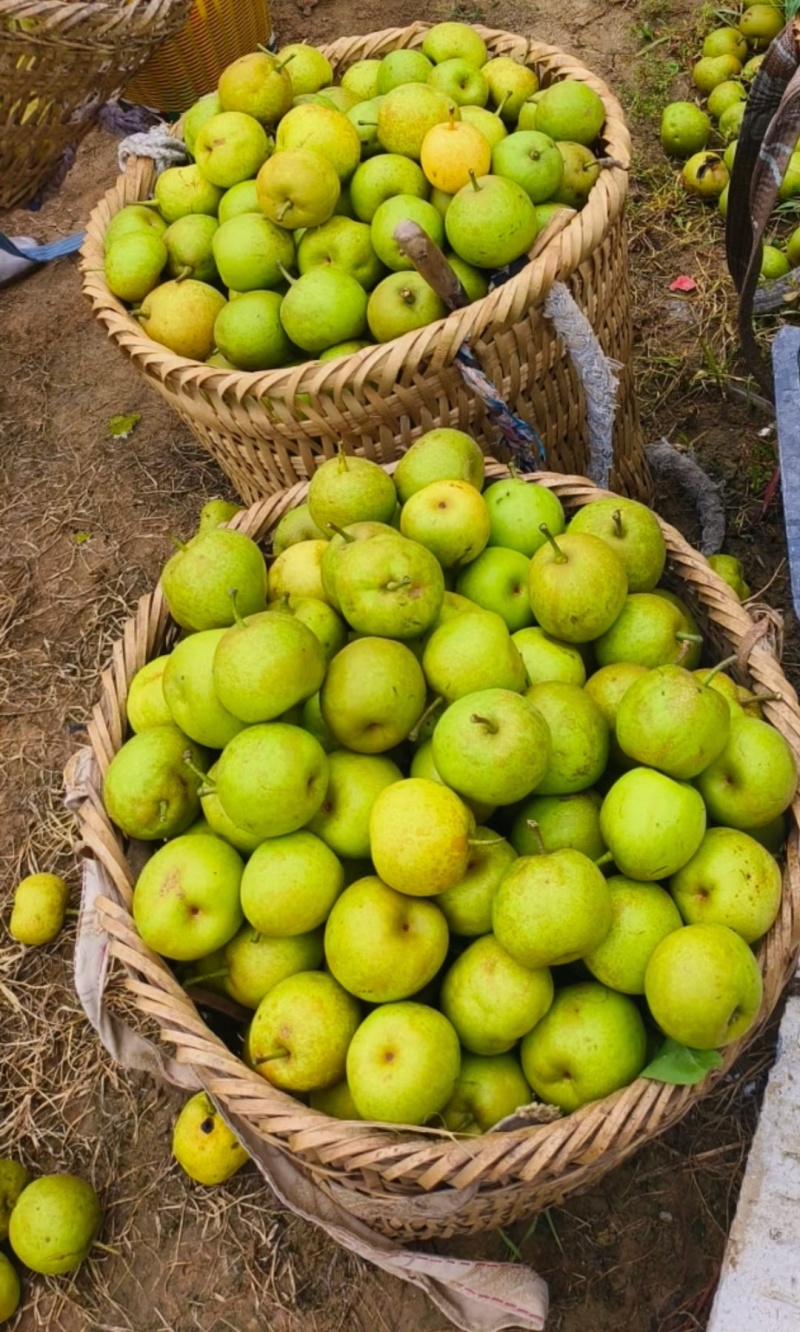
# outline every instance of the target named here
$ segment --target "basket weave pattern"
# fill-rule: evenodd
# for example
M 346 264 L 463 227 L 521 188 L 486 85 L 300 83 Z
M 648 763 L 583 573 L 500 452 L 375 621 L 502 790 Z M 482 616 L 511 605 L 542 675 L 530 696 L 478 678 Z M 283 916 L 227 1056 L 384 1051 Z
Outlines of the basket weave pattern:
M 153 54 L 146 65 L 127 86 L 125 96 L 132 101 L 172 113 L 185 111 L 200 97 L 216 88 L 219 76 L 227 64 L 268 42 L 270 35 L 270 14 L 267 0 L 195 0 L 183 28 Z
M 480 301 L 415 332 L 340 360 L 258 373 L 232 373 L 178 357 L 144 336 L 134 318 L 109 291 L 102 272 L 103 238 L 110 219 L 122 207 L 148 196 L 153 182 L 152 163 L 136 160 L 92 212 L 83 253 L 84 290 L 110 337 L 180 415 L 248 503 L 304 479 L 343 442 L 346 448 L 385 464 L 395 460 L 421 433 L 440 425 L 468 430 L 492 453 L 498 436 L 480 400 L 467 390 L 453 357 L 468 337 L 479 360 L 511 409 L 536 427 L 546 447 L 549 467 L 571 473 L 585 471 L 589 462 L 584 394 L 567 352 L 544 315 L 544 302 L 554 282 L 567 282 L 609 357 L 620 366 L 614 441 L 614 488 L 648 499 L 649 481 L 629 364 L 631 339 L 624 212 L 631 144 L 620 106 L 605 84 L 574 59 L 552 47 L 501 31 L 479 28 L 493 55 L 508 54 L 536 68 L 543 85 L 564 77 L 580 79 L 598 92 L 607 108 L 603 150 L 621 166 L 602 170 L 585 206 L 523 271 Z M 338 72 L 360 58 L 377 56 L 401 46 L 420 47 L 427 26 L 421 24 L 343 39 L 324 49 Z
M 159 589 L 142 599 L 114 650 L 112 664 L 102 677 L 102 696 L 89 727 L 92 752 L 90 795 L 78 814 L 83 848 L 104 873 L 107 895 L 99 903 L 101 919 L 138 1010 L 158 1023 L 163 1041 L 194 1070 L 222 1109 L 244 1119 L 264 1141 L 281 1146 L 317 1183 L 348 1210 L 390 1237 L 420 1239 L 471 1233 L 506 1225 L 588 1186 L 652 1138 L 675 1124 L 727 1071 L 759 1027 L 724 1052 L 724 1065 L 696 1087 L 678 1087 L 640 1079 L 624 1090 L 554 1122 L 460 1140 L 436 1129 L 398 1130 L 388 1126 L 335 1120 L 303 1106 L 251 1071 L 212 1034 L 165 962 L 143 945 L 130 916 L 133 880 L 122 838 L 105 813 L 101 800 L 102 776 L 126 736 L 125 702 L 132 675 L 174 640 L 176 632 Z M 726 585 L 674 529 L 663 523 L 671 584 L 687 599 L 717 653 L 740 652 L 740 681 L 780 694 L 782 701 L 765 704 L 765 712 L 800 758 L 800 708 L 774 654 L 759 637 L 756 623 Z M 800 803 L 796 798 L 791 813 L 781 912 L 758 952 L 764 979 L 764 998 L 758 1026 L 768 1018 L 795 966 L 800 918 L 800 865 L 798 861 L 798 818 Z M 307 484 L 266 499 L 236 517 L 231 525 L 264 543 L 282 515 L 306 498 Z M 605 494 L 581 477 L 543 474 L 530 477 L 557 492 L 568 511 Z M 487 477 L 506 475 L 505 467 L 490 461 Z
M 191 0 L 129 0 L 124 4 L 109 0 L 0 0 L 0 207 L 8 208 L 27 203 L 53 173 L 63 154 L 76 145 L 94 123 L 95 116 L 104 103 L 121 92 L 129 78 L 146 62 L 154 49 L 182 26 Z

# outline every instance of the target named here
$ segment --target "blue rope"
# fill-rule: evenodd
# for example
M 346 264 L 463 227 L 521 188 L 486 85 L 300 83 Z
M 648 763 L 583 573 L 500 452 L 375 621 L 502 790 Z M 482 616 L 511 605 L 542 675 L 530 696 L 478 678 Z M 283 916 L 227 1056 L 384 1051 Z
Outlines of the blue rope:
M 39 263 L 45 263 L 72 253 L 78 250 L 82 244 L 86 234 L 85 232 L 76 233 L 70 236 L 49 244 L 18 246 L 0 231 L 0 250 L 16 258 Z

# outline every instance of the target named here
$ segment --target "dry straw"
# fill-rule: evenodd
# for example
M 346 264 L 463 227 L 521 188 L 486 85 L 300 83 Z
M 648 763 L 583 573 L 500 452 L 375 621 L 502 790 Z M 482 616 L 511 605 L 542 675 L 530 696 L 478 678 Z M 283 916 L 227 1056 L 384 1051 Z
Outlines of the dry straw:
M 0 209 L 27 203 L 57 170 L 64 155 L 70 153 L 90 129 L 102 104 L 118 95 L 159 44 L 171 36 L 184 24 L 191 0 L 89 0 L 0 0 Z
M 263 1142 L 281 1147 L 323 1189 L 350 1212 L 389 1236 L 406 1239 L 444 1237 L 501 1227 L 587 1188 L 653 1137 L 674 1125 L 725 1075 L 775 1007 L 796 963 L 800 906 L 797 798 L 792 806 L 780 915 L 757 952 L 764 978 L 764 999 L 758 1023 L 744 1039 L 725 1049 L 723 1066 L 695 1087 L 672 1086 L 641 1079 L 616 1094 L 552 1122 L 462 1140 L 435 1129 L 401 1131 L 388 1126 L 335 1120 L 305 1107 L 249 1070 L 209 1029 L 165 962 L 141 943 L 129 913 L 134 881 L 123 840 L 106 815 L 101 800 L 102 775 L 126 737 L 126 694 L 135 671 L 174 641 L 176 633 L 159 588 L 142 600 L 114 649 L 112 664 L 102 676 L 102 696 L 89 729 L 93 756 L 89 781 L 90 795 L 78 815 L 83 847 L 103 875 L 106 893 L 99 910 L 111 947 L 142 1021 L 155 1019 L 164 1043 L 191 1067 L 225 1112 L 246 1123 Z M 738 679 L 781 699 L 765 704 L 765 712 L 800 760 L 800 708 L 770 644 L 772 622 L 750 613 L 675 529 L 662 522 L 668 553 L 668 582 L 689 602 L 715 655 L 739 654 Z M 266 498 L 238 516 L 231 525 L 266 544 L 281 515 L 305 499 L 307 485 Z M 530 477 L 556 492 L 569 511 L 605 494 L 581 477 L 545 473 Z M 486 467 L 489 478 L 507 474 L 493 461 Z
M 572 57 L 530 38 L 479 27 L 492 55 L 507 54 L 535 68 L 543 85 L 565 78 L 579 79 L 597 91 L 607 109 L 601 147 L 613 165 L 602 170 L 583 210 L 516 276 L 484 298 L 422 329 L 350 357 L 260 373 L 232 373 L 176 356 L 145 336 L 126 308 L 111 295 L 103 275 L 103 238 L 111 217 L 121 208 L 151 195 L 154 164 L 136 158 L 92 212 L 83 253 L 84 290 L 110 337 L 158 392 L 172 405 L 248 503 L 305 478 L 343 442 L 346 449 L 386 464 L 394 460 L 423 432 L 441 425 L 469 430 L 492 453 L 498 436 L 482 401 L 468 390 L 454 361 L 458 349 L 469 338 L 483 368 L 512 410 L 535 426 L 546 446 L 548 466 L 567 473 L 587 471 L 589 455 L 585 399 L 572 361 L 544 314 L 544 302 L 554 282 L 565 281 L 587 316 L 607 356 L 619 367 L 612 484 L 623 492 L 649 497 L 649 482 L 630 367 L 631 343 L 627 253 L 624 219 L 630 139 L 621 108 L 605 84 Z M 343 39 L 323 48 L 339 73 L 357 59 L 379 56 L 398 47 L 420 47 L 427 25 L 420 24 Z

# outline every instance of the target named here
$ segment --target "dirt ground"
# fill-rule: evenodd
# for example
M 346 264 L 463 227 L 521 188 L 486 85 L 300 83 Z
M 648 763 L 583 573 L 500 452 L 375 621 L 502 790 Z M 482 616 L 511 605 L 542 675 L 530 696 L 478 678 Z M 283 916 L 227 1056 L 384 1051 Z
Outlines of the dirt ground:
M 229 493 L 224 479 L 175 416 L 141 381 L 95 325 L 82 295 L 75 260 L 66 260 L 1 293 L 0 525 L 0 788 L 2 913 L 16 879 L 24 872 L 55 869 L 66 874 L 77 902 L 79 887 L 61 791 L 61 768 L 77 743 L 97 689 L 97 672 L 134 600 L 152 585 L 170 548 L 169 534 L 188 535 L 206 498 Z M 104 1244 L 74 1279 L 28 1279 L 18 1332 L 224 1332 L 446 1332 L 450 1325 L 415 1290 L 376 1273 L 279 1208 L 253 1168 L 213 1192 L 190 1184 L 170 1159 L 169 1130 L 182 1097 L 111 1065 L 78 1009 L 71 982 L 72 929 L 67 928 L 55 946 L 25 953 L 5 936 L 0 947 L 0 1000 L 4 1011 L 0 1071 L 0 1153 L 21 1157 L 35 1172 L 69 1168 L 93 1180 L 105 1205 Z M 778 607 L 788 604 L 779 499 L 762 515 L 761 498 L 775 463 L 769 413 L 744 403 L 730 326 L 732 297 L 723 266 L 720 225 L 683 208 L 656 144 L 659 103 L 694 44 L 697 16 L 688 0 L 657 6 L 650 0 L 566 0 L 557 18 L 545 5 L 436 1 L 426 18 L 459 17 L 536 35 L 575 53 L 610 82 L 629 110 L 638 148 L 632 177 L 631 250 L 640 395 L 648 441 L 665 435 L 694 454 L 725 490 L 730 550 L 744 558 L 754 591 L 770 582 L 767 597 Z M 718 1090 L 680 1125 L 583 1196 L 507 1232 L 440 1247 L 441 1251 L 528 1263 L 549 1281 L 552 1303 L 551 1332 L 687 1332 L 705 1325 L 774 1042 L 774 1026 Z M 3 231 L 51 240 L 79 229 L 115 171 L 116 141 L 98 130 L 89 137 L 58 196 L 36 215 L 21 211 L 2 220 Z M 330 0 L 300 6 L 277 0 L 273 18 L 280 40 L 320 40 L 376 27 L 374 5 Z M 663 493 L 660 508 L 694 540 L 695 515 Z M 133 411 L 142 418 L 127 440 L 110 436 L 108 418 Z M 679 272 L 694 276 L 699 288 L 692 298 L 675 298 L 667 288 Z M 391 20 L 408 22 L 423 13 L 411 0 L 397 0 Z M 785 664 L 797 684 L 797 648 L 789 615 Z

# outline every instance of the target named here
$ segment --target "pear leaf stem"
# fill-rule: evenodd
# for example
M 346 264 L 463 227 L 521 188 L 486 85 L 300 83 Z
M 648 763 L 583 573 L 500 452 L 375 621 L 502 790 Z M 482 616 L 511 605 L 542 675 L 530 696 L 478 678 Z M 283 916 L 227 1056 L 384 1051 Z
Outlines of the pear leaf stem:
M 549 528 L 546 523 L 539 524 L 539 530 L 543 533 L 555 552 L 554 557 L 554 563 L 566 563 L 568 558 L 560 548 Z

